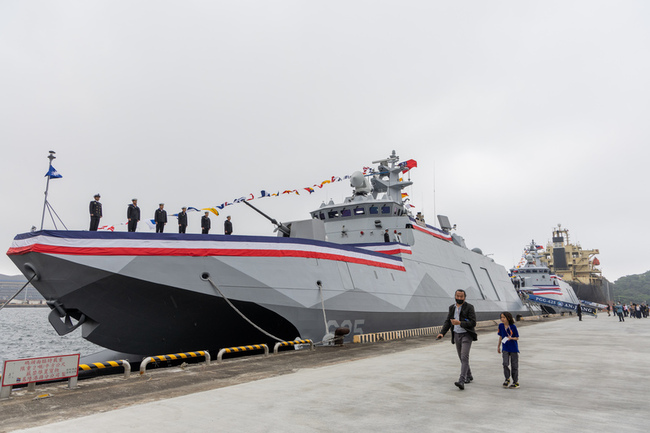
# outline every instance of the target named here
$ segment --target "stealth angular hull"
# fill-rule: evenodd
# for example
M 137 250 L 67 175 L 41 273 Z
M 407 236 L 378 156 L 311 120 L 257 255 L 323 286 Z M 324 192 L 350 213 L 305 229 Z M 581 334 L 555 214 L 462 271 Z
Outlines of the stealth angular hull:
M 149 355 L 220 348 L 299 338 L 320 342 L 340 327 L 349 328 L 351 335 L 441 325 L 457 289 L 464 289 L 476 310 L 478 319 L 497 319 L 502 311 L 528 315 L 504 268 L 477 250 L 470 251 L 442 218 L 441 230 L 425 223 L 423 217 L 413 218 L 403 200 L 402 189 L 412 184 L 402 179 L 403 173 L 416 166 L 415 160 L 400 164 L 394 152 L 366 175 L 358 172 L 349 177 L 354 194 L 338 204 L 331 202 L 312 212 L 310 219 L 279 225 L 279 237 L 64 231 L 40 231 L 16 236 L 7 254 L 37 288 L 51 306 L 50 322 L 61 335 L 81 327 L 83 336 L 92 342 L 118 352 Z
M 356 246 L 301 239 L 208 235 L 176 235 L 97 232 L 44 231 L 17 236 L 8 254 L 26 276 L 38 275 L 32 283 L 47 300 L 75 320 L 83 319 L 83 336 L 93 343 L 117 351 L 144 355 L 226 347 L 268 341 L 269 337 L 252 326 L 228 304 L 211 283 L 244 315 L 265 331 L 281 339 L 307 338 L 318 341 L 338 327 L 348 327 L 353 334 L 440 325 L 456 288 L 464 288 L 482 318 L 493 318 L 504 309 L 523 311 L 523 307 L 509 285 L 505 270 L 485 257 L 423 233 L 418 233 L 420 248 L 428 247 L 430 254 L 422 256 L 406 245 L 390 244 L 395 254 L 372 251 L 373 243 Z M 467 268 L 472 262 L 477 271 L 491 274 L 498 286 L 485 287 L 484 297 L 468 277 Z M 386 248 L 387 244 L 377 244 L 377 248 Z

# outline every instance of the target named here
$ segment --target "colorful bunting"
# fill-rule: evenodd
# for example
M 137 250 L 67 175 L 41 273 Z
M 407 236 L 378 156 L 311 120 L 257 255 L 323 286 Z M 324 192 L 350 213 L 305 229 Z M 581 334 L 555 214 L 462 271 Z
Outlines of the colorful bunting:
M 277 197 L 281 195 L 290 194 L 300 195 L 299 189 L 287 189 L 282 192 L 278 191 L 274 193 L 270 193 L 265 190 L 261 190 L 259 196 L 255 197 L 254 193 L 250 193 L 245 197 L 243 196 L 235 199 L 230 202 L 227 201 L 213 207 L 199 209 L 195 207 L 188 207 L 187 210 L 196 212 L 203 211 L 208 211 L 218 216 L 220 212 L 216 209 L 222 210 L 226 207 L 240 202 L 269 197 Z M 344 177 L 334 176 L 310 187 L 300 188 L 310 194 L 315 193 L 315 188 L 321 189 L 326 185 L 350 179 L 352 175 L 345 175 Z M 416 160 L 409 160 L 398 165 L 404 168 L 402 171 L 403 173 L 417 166 Z M 378 173 L 377 170 L 371 167 L 363 167 L 363 175 L 368 176 Z M 143 220 L 152 231 L 155 227 L 155 222 L 152 218 L 151 220 Z M 54 169 L 45 176 L 51 175 L 51 178 L 61 177 Z M 114 230 L 115 226 L 102 226 L 99 230 Z M 409 201 L 407 193 L 402 193 L 402 198 Z M 172 216 L 178 216 L 178 214 L 172 214 Z M 409 207 L 416 207 L 408 204 Z
M 209 211 L 213 213 L 217 216 L 219 216 L 219 212 L 214 208 L 204 208 L 200 210 Z

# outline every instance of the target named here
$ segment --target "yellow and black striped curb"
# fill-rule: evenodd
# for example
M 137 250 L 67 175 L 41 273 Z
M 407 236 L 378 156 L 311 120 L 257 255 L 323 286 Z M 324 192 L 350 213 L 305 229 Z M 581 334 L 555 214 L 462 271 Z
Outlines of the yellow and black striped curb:
M 255 345 L 242 346 L 236 347 L 224 348 L 219 351 L 217 357 L 217 362 L 221 361 L 224 354 L 229 353 L 245 352 L 246 351 L 259 350 L 264 349 L 264 356 L 268 356 L 269 352 L 268 346 L 265 344 L 257 344 Z
M 310 350 L 313 351 L 314 349 L 314 345 L 312 340 L 306 339 L 308 340 L 299 340 L 289 341 L 279 342 L 275 344 L 274 349 L 274 354 L 277 354 L 280 347 L 292 346 L 298 344 L 309 344 L 310 346 Z
M 365 334 L 354 335 L 353 340 L 354 343 L 368 343 L 413 337 L 420 336 L 437 335 L 443 327 L 439 326 L 434 327 L 418 328 L 405 330 L 389 331 Z
M 210 360 L 211 360 L 209 352 L 207 351 L 198 351 L 181 353 L 162 355 L 158 355 L 145 358 L 140 365 L 140 375 L 145 374 L 147 365 L 152 362 L 161 361 L 178 360 L 201 357 L 205 357 L 206 364 L 210 366 Z
M 102 363 L 100 362 L 88 364 L 79 364 L 79 370 L 89 371 L 97 369 L 104 369 L 109 368 L 124 367 L 124 377 L 125 379 L 130 376 L 131 368 L 130 363 L 126 360 L 119 360 L 117 361 L 107 361 Z
M 353 340 L 354 343 L 368 343 L 398 339 L 420 336 L 425 336 L 436 335 L 440 333 L 442 326 L 436 326 L 434 327 L 420 328 L 405 330 L 379 332 L 366 334 L 354 335 Z M 547 314 L 549 315 L 537 316 L 524 316 L 519 319 L 523 321 L 536 321 L 551 317 L 560 317 L 560 314 Z M 476 328 L 488 328 L 494 326 L 498 326 L 501 320 L 487 320 L 478 322 L 477 321 Z
M 193 358 L 200 357 L 204 357 L 207 351 L 198 351 L 194 352 L 178 353 L 174 354 L 160 355 L 150 357 L 155 361 L 160 361 L 173 360 Z
M 120 367 L 124 364 L 122 360 L 119 361 L 107 361 L 102 363 L 80 364 L 79 365 L 79 369 L 86 371 L 89 371 L 95 369 L 100 369 L 116 367 Z

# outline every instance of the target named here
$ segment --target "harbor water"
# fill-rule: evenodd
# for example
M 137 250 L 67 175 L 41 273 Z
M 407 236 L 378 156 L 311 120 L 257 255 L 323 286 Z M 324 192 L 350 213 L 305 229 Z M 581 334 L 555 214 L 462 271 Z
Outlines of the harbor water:
M 65 336 L 59 336 L 48 321 L 49 308 L 40 308 L 5 308 L 0 311 L 0 362 L 4 366 L 4 361 L 18 359 L 45 356 L 49 356 L 80 353 L 82 357 L 102 350 L 101 347 L 89 342 L 81 337 L 81 329 L 76 330 Z M 0 375 L 2 367 L 0 364 Z

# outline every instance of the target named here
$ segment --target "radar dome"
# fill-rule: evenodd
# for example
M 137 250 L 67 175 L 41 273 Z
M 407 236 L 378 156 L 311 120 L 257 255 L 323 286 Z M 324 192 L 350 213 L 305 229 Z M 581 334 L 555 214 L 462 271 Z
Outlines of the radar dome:
M 351 175 L 350 182 L 351 186 L 356 188 L 363 187 L 364 185 L 364 181 L 365 179 L 362 173 L 358 171 L 356 171 Z
M 370 184 L 365 176 L 361 172 L 357 171 L 351 175 L 350 182 L 351 186 L 355 188 L 355 195 L 364 195 L 371 192 Z

